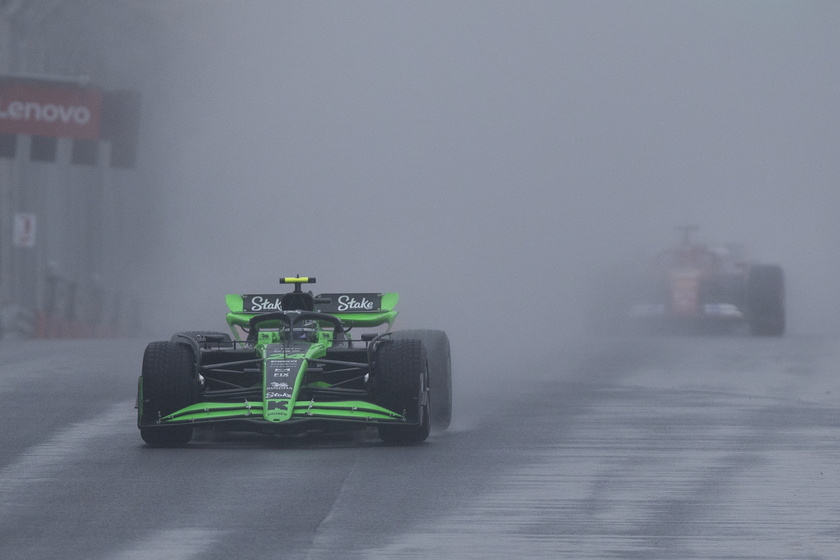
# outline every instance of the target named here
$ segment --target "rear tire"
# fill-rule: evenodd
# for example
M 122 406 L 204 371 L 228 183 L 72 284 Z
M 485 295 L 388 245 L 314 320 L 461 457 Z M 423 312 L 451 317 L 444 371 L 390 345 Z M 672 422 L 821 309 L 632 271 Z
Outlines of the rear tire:
M 781 267 L 777 265 L 755 265 L 749 268 L 747 283 L 747 306 L 750 328 L 753 335 L 762 336 L 783 336 L 785 329 L 784 276 Z
M 416 339 L 383 340 L 377 349 L 372 373 L 375 384 L 375 394 L 377 404 L 392 411 L 405 415 L 407 425 L 395 424 L 381 425 L 378 430 L 380 438 L 386 443 L 404 445 L 416 444 L 426 440 L 430 432 L 430 422 L 428 392 L 428 369 L 425 350 L 421 341 Z
M 158 419 L 196 402 L 198 385 L 194 370 L 195 359 L 192 352 L 188 346 L 169 341 L 149 343 L 144 353 L 141 382 L 142 399 L 141 406 L 141 422 L 145 424 L 155 423 Z M 188 424 L 156 427 L 140 427 L 141 437 L 151 447 L 174 447 L 186 445 L 192 438 L 193 429 Z
M 450 425 L 452 416 L 452 374 L 450 344 L 447 334 L 441 330 L 404 330 L 391 333 L 391 339 L 416 339 L 421 341 L 426 350 L 429 373 L 429 406 L 431 427 L 437 430 L 445 430 Z

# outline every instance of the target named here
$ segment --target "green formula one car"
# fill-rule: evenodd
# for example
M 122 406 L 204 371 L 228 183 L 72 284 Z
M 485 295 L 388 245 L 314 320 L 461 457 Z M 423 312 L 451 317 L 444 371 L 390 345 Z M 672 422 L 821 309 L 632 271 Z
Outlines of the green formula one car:
M 225 319 L 233 334 L 198 331 L 176 333 L 169 341 L 151 342 L 145 350 L 137 397 L 138 425 L 143 440 L 152 447 L 184 446 L 191 440 L 195 428 L 285 434 L 319 431 L 356 430 L 374 426 L 385 443 L 414 444 L 426 440 L 432 427 L 443 430 L 451 423 L 452 397 L 450 349 L 447 333 L 437 330 L 391 331 L 397 313 L 394 309 L 399 297 L 397 293 L 335 293 L 314 295 L 301 289 L 301 285 L 315 283 L 315 277 L 281 278 L 280 283 L 294 284 L 294 290 L 285 294 L 227 295 L 226 300 L 229 311 Z M 350 335 L 354 329 L 368 329 L 357 338 Z

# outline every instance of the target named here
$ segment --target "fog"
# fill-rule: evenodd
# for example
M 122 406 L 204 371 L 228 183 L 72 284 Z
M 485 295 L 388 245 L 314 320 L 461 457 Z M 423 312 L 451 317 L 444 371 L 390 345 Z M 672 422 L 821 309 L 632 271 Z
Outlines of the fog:
M 278 277 L 298 274 L 318 277 L 314 291 L 396 291 L 401 293 L 399 326 L 446 329 L 457 351 L 481 342 L 487 363 L 524 351 L 551 351 L 551 336 L 574 337 L 586 317 L 590 283 L 599 270 L 634 260 L 678 241 L 674 225 L 697 224 L 701 241 L 744 243 L 755 257 L 784 266 L 787 276 L 790 332 L 836 329 L 840 305 L 838 244 L 840 117 L 840 6 L 831 2 L 352 2 L 182 2 L 168 28 L 174 47 L 153 83 L 144 84 L 144 123 L 139 159 L 157 206 L 148 217 L 148 250 L 135 282 L 150 297 L 146 317 L 156 330 L 223 328 L 224 293 L 282 292 Z M 502 336 L 521 349 L 495 347 Z

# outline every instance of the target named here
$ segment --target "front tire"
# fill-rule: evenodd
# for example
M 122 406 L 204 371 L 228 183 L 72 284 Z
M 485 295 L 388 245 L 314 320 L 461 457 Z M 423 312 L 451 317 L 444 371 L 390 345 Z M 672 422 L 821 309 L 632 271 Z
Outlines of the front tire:
M 376 401 L 381 406 L 395 412 L 405 415 L 407 425 L 397 424 L 380 425 L 378 432 L 380 437 L 385 443 L 404 445 L 416 444 L 426 440 L 430 432 L 430 422 L 428 394 L 428 369 L 425 349 L 421 341 L 416 339 L 395 339 L 382 341 L 377 349 L 373 371 Z
M 426 351 L 429 371 L 429 398 L 430 420 L 432 428 L 439 430 L 444 430 L 450 426 L 452 415 L 452 376 L 450 344 L 447 334 L 441 330 L 404 330 L 391 333 L 391 339 L 416 339 L 421 341 Z
M 192 351 L 188 346 L 169 341 L 149 343 L 144 354 L 140 387 L 141 394 L 140 411 L 140 422 L 147 425 L 154 423 L 159 419 L 197 401 L 197 381 L 194 371 L 195 360 Z M 171 426 L 140 427 L 141 437 L 151 447 L 174 447 L 186 445 L 192 438 L 193 428 L 188 425 L 175 425 Z

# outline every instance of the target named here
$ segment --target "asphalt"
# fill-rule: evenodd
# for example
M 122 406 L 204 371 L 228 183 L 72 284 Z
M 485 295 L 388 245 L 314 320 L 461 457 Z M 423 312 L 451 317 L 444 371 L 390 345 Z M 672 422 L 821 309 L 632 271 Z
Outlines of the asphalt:
M 451 428 L 414 447 L 387 447 L 368 431 L 344 436 L 283 438 L 236 434 L 200 436 L 185 449 L 149 449 L 143 443 L 135 426 L 134 395 L 145 340 L 0 342 L 0 559 L 123 560 L 155 557 L 164 559 L 491 558 L 840 558 L 840 478 L 839 347 L 837 337 L 795 336 L 767 339 L 738 335 L 588 339 L 516 364 L 472 369 L 455 348 L 455 412 Z

